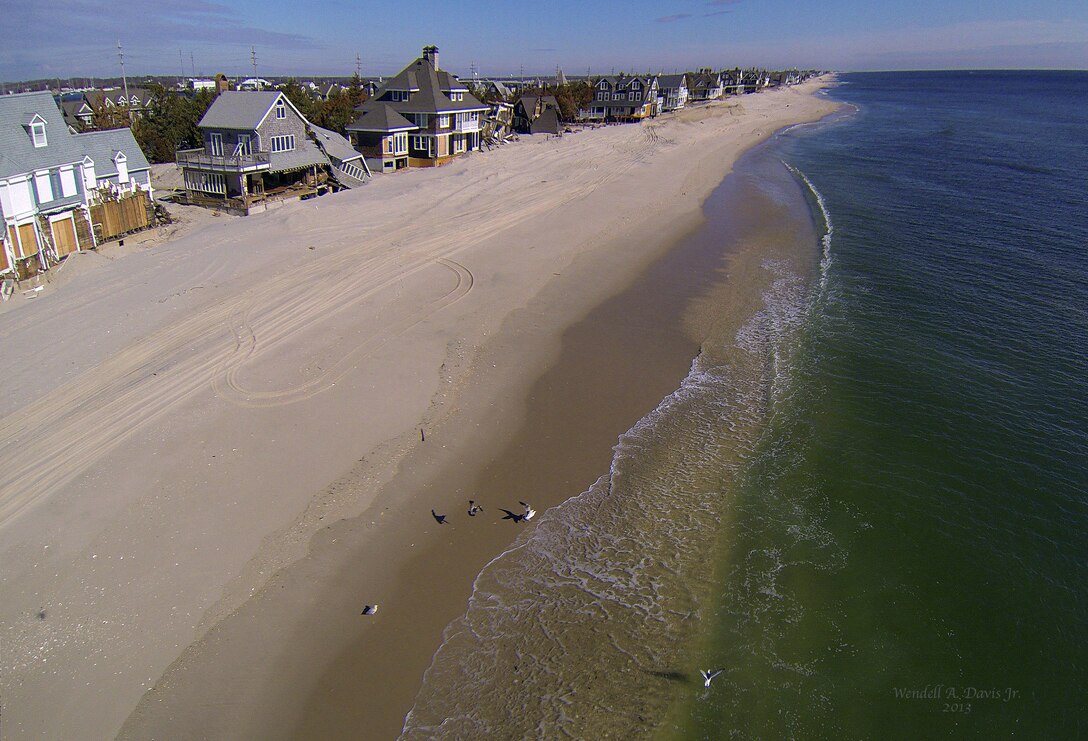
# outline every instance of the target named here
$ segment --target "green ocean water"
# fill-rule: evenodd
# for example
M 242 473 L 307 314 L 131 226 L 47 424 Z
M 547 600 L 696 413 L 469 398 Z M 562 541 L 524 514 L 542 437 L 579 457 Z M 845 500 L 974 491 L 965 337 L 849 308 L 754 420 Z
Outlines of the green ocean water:
M 1088 495 L 1088 212 L 1084 207 L 1088 75 L 1056 73 L 848 75 L 832 96 L 858 105 L 859 112 L 833 124 L 784 137 L 776 154 L 809 177 L 833 224 L 820 292 L 792 351 L 793 365 L 736 492 L 736 516 L 723 530 L 724 573 L 714 604 L 707 661 L 726 668 L 708 691 L 691 697 L 676 728 L 681 738 L 1078 738 L 1088 732 L 1086 704 L 1086 499 Z

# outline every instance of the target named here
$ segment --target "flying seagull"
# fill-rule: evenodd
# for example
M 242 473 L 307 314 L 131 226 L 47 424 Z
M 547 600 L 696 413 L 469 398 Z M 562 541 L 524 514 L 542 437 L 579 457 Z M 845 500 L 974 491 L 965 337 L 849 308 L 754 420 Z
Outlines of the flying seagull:
M 723 669 L 717 669 L 715 670 L 700 670 L 700 673 L 704 680 L 704 686 L 709 687 L 713 679 L 723 672 Z
M 378 608 L 378 604 L 376 603 L 372 605 L 366 605 L 360 614 L 369 616 L 375 614 Z
M 518 514 L 508 510 L 500 508 L 500 511 L 505 513 L 502 519 L 509 519 L 516 523 L 526 519 L 526 514 Z
M 436 513 L 434 509 L 431 510 L 432 515 L 436 521 L 440 524 L 445 524 L 446 515 L 440 515 Z
M 525 509 L 524 518 L 525 522 L 531 520 L 536 513 L 534 509 L 532 509 L 530 505 L 524 502 L 519 502 Z
M 483 511 L 483 508 L 475 504 L 474 500 L 469 500 L 469 504 L 468 515 L 473 516 Z

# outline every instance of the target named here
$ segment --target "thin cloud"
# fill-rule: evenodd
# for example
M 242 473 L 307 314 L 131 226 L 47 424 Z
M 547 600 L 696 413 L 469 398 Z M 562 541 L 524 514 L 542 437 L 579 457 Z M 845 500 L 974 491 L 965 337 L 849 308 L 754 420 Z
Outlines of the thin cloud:
M 708 6 L 717 7 L 721 6 L 738 4 L 742 0 L 708 0 L 707 4 Z
M 703 17 L 710 17 L 722 15 L 729 14 L 733 12 L 732 10 L 717 10 L 719 11 L 714 11 L 703 14 Z
M 670 23 L 691 17 L 691 15 L 686 13 L 677 14 L 660 17 L 654 20 L 658 23 Z

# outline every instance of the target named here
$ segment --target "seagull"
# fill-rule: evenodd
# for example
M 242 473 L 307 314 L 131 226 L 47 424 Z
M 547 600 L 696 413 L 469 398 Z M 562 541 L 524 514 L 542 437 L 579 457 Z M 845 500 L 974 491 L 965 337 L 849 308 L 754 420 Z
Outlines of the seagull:
M 440 524 L 445 524 L 446 515 L 440 515 L 436 513 L 434 509 L 431 510 L 432 515 L 436 521 Z
M 373 605 L 366 605 L 360 615 L 370 616 L 375 614 L 378 608 L 378 604 L 376 603 Z
M 536 513 L 534 509 L 532 509 L 530 505 L 524 502 L 519 502 L 525 509 L 524 520 L 527 521 L 531 520 Z
M 500 508 L 500 511 L 506 513 L 502 519 L 509 519 L 516 523 L 526 519 L 526 514 L 518 514 L 508 510 Z
M 468 516 L 474 516 L 478 513 L 483 511 L 483 508 L 475 504 L 474 500 L 469 500 Z
M 700 670 L 700 673 L 704 680 L 704 687 L 709 687 L 713 679 L 723 672 L 723 669 L 717 669 L 715 670 Z

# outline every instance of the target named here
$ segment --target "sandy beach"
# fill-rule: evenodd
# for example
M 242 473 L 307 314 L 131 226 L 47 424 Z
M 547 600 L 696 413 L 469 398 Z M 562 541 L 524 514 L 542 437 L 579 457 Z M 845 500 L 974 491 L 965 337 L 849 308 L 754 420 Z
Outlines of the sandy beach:
M 463 611 L 476 574 L 525 527 L 501 519 L 498 509 L 529 500 L 539 512 L 581 492 L 606 470 L 615 439 L 676 386 L 698 349 L 699 333 L 684 305 L 654 307 L 653 296 L 608 307 L 701 222 L 701 205 L 741 153 L 789 124 L 818 120 L 834 109 L 812 83 L 687 109 L 643 124 L 590 129 L 558 138 L 533 137 L 438 168 L 378 177 L 365 188 L 281 207 L 249 218 L 197 217 L 182 230 L 73 259 L 38 296 L 7 305 L 0 315 L 6 393 L 0 399 L 0 600 L 3 738 L 395 738 L 446 625 Z M 706 269 L 695 253 L 660 275 Z M 618 364 L 632 367 L 623 385 L 597 369 Z M 467 500 L 480 500 L 486 511 L 469 520 Z M 596 319 L 582 333 L 567 331 L 595 311 Z M 373 618 L 359 615 L 372 602 L 381 606 Z M 431 509 L 449 516 L 445 526 L 431 518 Z

